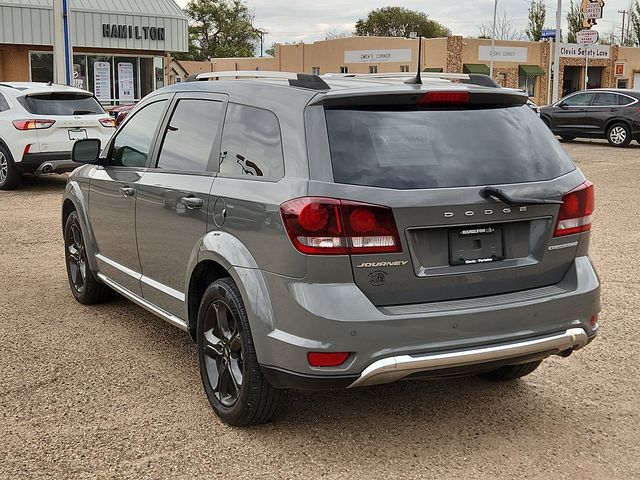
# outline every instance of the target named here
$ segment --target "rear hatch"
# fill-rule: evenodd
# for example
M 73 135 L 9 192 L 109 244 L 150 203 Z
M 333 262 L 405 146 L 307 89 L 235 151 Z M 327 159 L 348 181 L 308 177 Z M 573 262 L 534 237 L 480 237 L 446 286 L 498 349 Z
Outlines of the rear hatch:
M 391 207 L 399 235 L 401 251 L 393 253 L 351 255 L 355 283 L 378 306 L 429 302 L 476 297 L 530 289 L 558 283 L 566 274 L 576 255 L 577 243 L 553 237 L 562 196 L 584 182 L 584 178 L 546 127 L 521 98 L 504 96 L 495 101 L 485 98 L 474 103 L 472 96 L 436 96 L 437 101 L 422 105 L 326 106 L 325 111 L 334 180 L 333 190 L 328 196 Z
M 25 109 L 32 115 L 33 119 L 41 122 L 42 127 L 37 128 L 37 132 L 40 152 L 70 152 L 76 140 L 87 138 L 99 138 L 104 144 L 109 139 L 114 130 L 114 123 L 106 113 L 98 101 L 88 92 L 44 92 L 24 95 L 20 100 Z

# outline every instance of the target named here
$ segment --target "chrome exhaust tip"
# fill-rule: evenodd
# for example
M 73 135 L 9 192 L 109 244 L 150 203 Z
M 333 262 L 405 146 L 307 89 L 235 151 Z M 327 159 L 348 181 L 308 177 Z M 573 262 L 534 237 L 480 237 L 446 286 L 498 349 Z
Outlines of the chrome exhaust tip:
M 54 169 L 53 165 L 50 163 L 45 163 L 41 168 L 41 172 L 45 174 L 52 173 Z

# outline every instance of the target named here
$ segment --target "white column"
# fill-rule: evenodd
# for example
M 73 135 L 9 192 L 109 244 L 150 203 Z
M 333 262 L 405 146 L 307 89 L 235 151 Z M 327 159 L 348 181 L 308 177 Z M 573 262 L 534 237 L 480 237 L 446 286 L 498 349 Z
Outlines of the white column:
M 562 15 L 562 0 L 558 0 L 556 16 L 556 33 L 554 49 L 554 70 L 553 93 L 553 98 L 551 103 L 557 102 L 559 98 L 559 88 L 560 66 L 560 49 L 561 37 Z
M 54 28 L 54 43 L 53 47 L 54 61 L 54 82 L 60 84 L 73 85 L 73 58 L 71 41 L 70 20 L 70 0 L 53 0 Z

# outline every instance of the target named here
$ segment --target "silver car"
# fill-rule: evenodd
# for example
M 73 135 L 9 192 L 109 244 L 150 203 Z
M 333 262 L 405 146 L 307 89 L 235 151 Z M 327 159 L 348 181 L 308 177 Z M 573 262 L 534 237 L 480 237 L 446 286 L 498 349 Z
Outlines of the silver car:
M 98 140 L 77 141 L 72 158 L 84 165 L 73 172 L 66 187 L 62 211 L 68 275 L 72 293 L 83 305 L 104 302 L 117 292 L 188 333 L 196 340 L 204 389 L 215 412 L 228 424 L 245 425 L 269 421 L 281 408 L 288 389 L 341 389 L 419 378 L 478 374 L 489 380 L 512 380 L 531 373 L 550 355 L 568 356 L 597 336 L 601 286 L 588 254 L 595 191 L 519 92 L 429 78 L 422 84 L 365 76 L 348 78 L 252 72 L 253 78 L 232 79 L 218 72 L 216 81 L 189 82 L 159 90 L 139 103 L 103 149 Z

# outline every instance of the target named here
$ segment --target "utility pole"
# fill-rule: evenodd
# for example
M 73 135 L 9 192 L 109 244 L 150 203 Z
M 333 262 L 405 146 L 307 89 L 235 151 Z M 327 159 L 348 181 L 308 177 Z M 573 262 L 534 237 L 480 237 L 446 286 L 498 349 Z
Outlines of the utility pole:
M 622 26 L 621 41 L 621 45 L 625 45 L 625 25 L 626 15 L 629 13 L 625 10 L 618 10 L 618 12 L 616 13 L 622 14 Z
M 494 68 L 495 41 L 496 33 L 497 10 L 498 0 L 494 0 L 494 5 L 493 23 L 492 34 L 491 52 L 490 69 L 490 77 L 493 78 Z
M 558 0 L 556 16 L 556 33 L 554 49 L 554 68 L 553 91 L 553 103 L 557 102 L 559 98 L 559 88 L 560 66 L 560 47 L 562 36 L 561 38 L 562 15 L 562 0 Z

